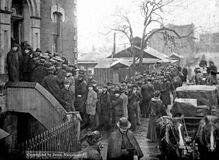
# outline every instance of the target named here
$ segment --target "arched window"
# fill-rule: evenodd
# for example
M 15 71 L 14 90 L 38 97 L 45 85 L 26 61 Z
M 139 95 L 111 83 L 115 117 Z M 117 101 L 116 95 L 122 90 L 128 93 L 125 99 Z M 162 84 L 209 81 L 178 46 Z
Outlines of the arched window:
M 55 52 L 61 52 L 62 50 L 62 23 L 64 22 L 65 18 L 65 12 L 63 8 L 61 7 L 59 3 L 56 3 L 58 4 L 52 6 L 51 9 L 51 19 L 54 24 L 53 29 L 54 27 L 52 38 L 53 38 L 53 42 L 52 51 Z
M 60 43 L 61 31 L 62 15 L 62 14 L 58 12 L 54 12 L 53 14 L 54 18 L 54 24 L 55 22 L 53 33 L 53 52 L 59 52 L 60 50 Z

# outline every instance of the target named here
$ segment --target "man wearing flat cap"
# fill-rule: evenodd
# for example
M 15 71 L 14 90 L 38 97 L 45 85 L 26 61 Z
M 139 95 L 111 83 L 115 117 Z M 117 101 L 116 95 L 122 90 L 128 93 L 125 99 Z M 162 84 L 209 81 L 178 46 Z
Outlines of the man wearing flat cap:
M 142 151 L 133 133 L 129 130 L 131 126 L 131 123 L 125 117 L 121 117 L 117 123 L 117 129 L 113 132 L 111 134 L 108 140 L 108 147 L 107 156 L 107 160 L 134 160 L 134 158 L 140 159 L 143 155 Z

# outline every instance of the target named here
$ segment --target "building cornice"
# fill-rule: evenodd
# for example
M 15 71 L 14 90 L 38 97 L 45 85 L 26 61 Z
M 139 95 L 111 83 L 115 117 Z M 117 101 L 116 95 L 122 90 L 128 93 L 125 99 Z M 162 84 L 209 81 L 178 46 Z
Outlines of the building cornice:
M 0 9 L 0 13 L 11 14 L 13 13 L 11 11 L 5 10 Z
M 35 16 L 30 16 L 31 19 L 37 19 L 41 20 L 41 17 Z

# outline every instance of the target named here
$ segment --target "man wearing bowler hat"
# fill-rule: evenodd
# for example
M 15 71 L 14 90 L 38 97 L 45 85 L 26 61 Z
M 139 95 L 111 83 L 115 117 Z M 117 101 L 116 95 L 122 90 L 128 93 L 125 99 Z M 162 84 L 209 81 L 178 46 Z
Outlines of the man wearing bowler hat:
M 144 156 L 143 155 L 142 151 L 135 137 L 134 136 L 133 132 L 130 131 L 131 124 L 126 117 L 121 117 L 118 123 L 117 124 L 117 129 L 113 132 L 111 134 L 108 140 L 108 145 L 107 160 L 130 160 L 139 159 Z

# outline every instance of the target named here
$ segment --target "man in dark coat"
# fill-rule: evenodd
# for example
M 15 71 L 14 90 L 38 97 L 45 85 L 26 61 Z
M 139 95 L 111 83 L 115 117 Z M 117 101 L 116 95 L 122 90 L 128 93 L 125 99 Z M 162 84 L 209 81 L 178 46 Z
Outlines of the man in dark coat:
M 114 92 L 114 96 L 112 100 L 113 114 L 112 123 L 113 121 L 113 126 L 115 126 L 117 122 L 118 122 L 120 118 L 124 116 L 123 103 L 123 99 L 119 96 L 121 95 L 121 91 L 117 90 L 115 91 Z
M 30 81 L 31 73 L 31 64 L 33 63 L 32 54 L 32 48 L 29 46 L 25 48 L 23 48 L 22 57 L 23 57 L 22 60 L 22 70 L 21 68 L 22 74 L 22 81 Z
M 210 79 L 209 82 L 210 80 L 209 84 L 214 85 L 218 83 L 217 80 L 217 68 L 214 64 L 214 62 L 210 60 L 209 63 L 209 67 L 207 69 L 208 74 L 209 74 Z
M 70 89 L 70 81 L 67 80 L 67 78 L 64 82 L 64 87 L 61 91 L 62 94 L 61 103 L 67 112 L 70 112 L 75 111 L 74 105 L 73 102 L 74 102 L 72 97 L 73 95 L 72 91 Z
M 101 144 L 100 142 L 102 137 L 99 131 L 94 131 L 92 132 L 87 134 L 85 137 L 84 142 L 83 140 L 81 145 L 82 147 L 82 151 L 86 152 L 88 154 L 84 154 L 86 155 L 86 157 L 82 157 L 83 160 L 101 160 L 103 159 L 101 155 Z
M 138 103 L 141 99 L 141 95 L 137 92 L 138 89 L 136 85 L 134 85 L 131 92 L 129 93 L 128 100 L 128 113 L 129 121 L 130 121 L 132 126 L 131 129 L 134 130 L 136 129 L 137 122 L 138 110 Z
M 147 138 L 151 140 L 153 142 L 157 143 L 158 141 L 156 130 L 156 120 L 161 117 L 167 115 L 166 112 L 166 108 L 163 104 L 163 103 L 160 98 L 160 90 L 159 92 L 158 90 L 154 92 L 154 96 L 150 102 L 149 105 L 150 109 L 148 110 L 150 110 L 149 125 L 148 124 Z
M 142 158 L 143 156 L 142 150 L 141 149 L 134 135 L 129 129 L 131 126 L 130 122 L 125 117 L 121 117 L 117 125 L 118 128 L 113 132 L 111 134 L 108 140 L 108 147 L 107 156 L 107 160 L 134 160 L 134 156 L 135 157 L 138 159 Z
M 48 67 L 49 69 L 52 65 L 48 63 L 44 64 L 40 63 L 37 63 L 35 69 L 34 67 L 31 73 L 31 76 L 30 81 L 33 82 L 37 82 L 42 85 L 42 82 L 45 76 L 46 77 L 48 74 Z
M 149 107 L 149 103 L 153 95 L 154 91 L 154 87 L 151 82 L 151 81 L 148 80 L 145 85 L 144 84 L 141 88 L 141 94 L 143 98 L 141 106 L 142 106 L 141 109 L 143 117 L 148 117 L 149 115 L 148 109 Z
M 187 80 L 188 71 L 186 67 L 184 67 L 182 71 L 183 75 L 183 82 L 186 82 Z
M 19 50 L 19 45 L 15 44 L 13 44 L 12 47 L 11 51 L 8 52 L 7 57 L 7 65 L 8 71 L 9 81 L 16 81 L 16 82 L 20 80 L 20 68 L 21 52 Z
M 88 118 L 86 114 L 85 105 L 85 104 L 87 97 L 87 83 L 84 79 L 84 76 L 83 75 L 79 75 L 78 79 L 75 80 L 75 107 L 76 111 L 79 111 L 81 115 L 83 120 L 86 124 L 87 121 L 87 117 Z
M 104 130 L 108 130 L 110 126 L 110 119 L 111 105 L 110 94 L 107 89 L 108 89 L 107 86 L 104 86 L 103 89 L 103 91 L 100 96 L 100 110 L 101 108 L 100 120 L 101 126 L 102 126 Z
M 42 83 L 44 88 L 48 90 L 46 91 L 49 91 L 61 104 L 63 100 L 62 99 L 62 94 L 61 90 L 63 87 L 61 86 L 64 86 L 64 82 L 63 81 L 63 85 L 61 79 L 57 78 L 59 77 L 53 74 L 55 69 L 54 67 L 51 67 L 51 69 L 49 69 L 49 75 L 45 77 Z
M 164 78 L 162 83 L 161 84 L 161 97 L 160 97 L 163 103 L 166 107 L 171 104 L 170 93 L 170 89 L 171 85 L 169 81 L 168 82 L 166 78 Z

